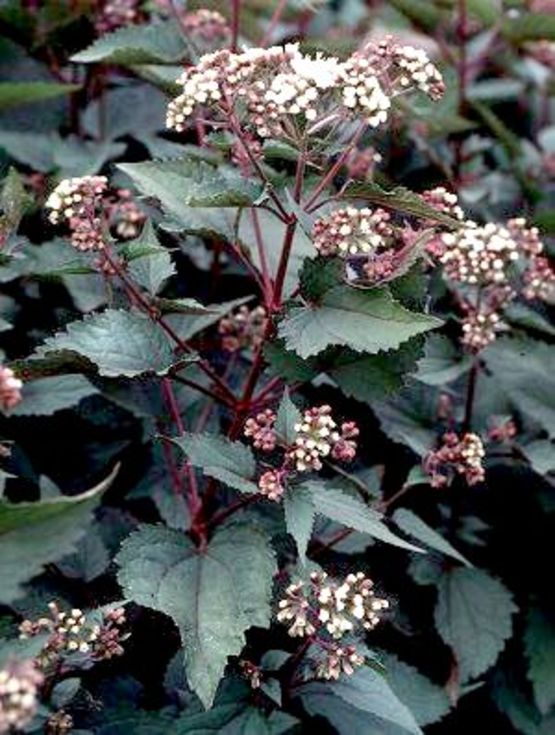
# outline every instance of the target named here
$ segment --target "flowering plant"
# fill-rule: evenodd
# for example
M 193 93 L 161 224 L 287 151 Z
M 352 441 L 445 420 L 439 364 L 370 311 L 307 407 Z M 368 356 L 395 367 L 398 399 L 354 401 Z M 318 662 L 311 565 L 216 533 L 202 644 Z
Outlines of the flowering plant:
M 487 723 L 497 732 L 547 733 L 554 720 L 555 629 L 545 574 L 521 573 L 520 562 L 538 570 L 551 534 L 554 416 L 550 310 L 555 299 L 555 273 L 549 256 L 554 217 L 554 17 L 532 2 L 301 0 L 209 2 L 114 0 L 78 3 L 3 3 L 0 18 L 8 29 L 11 81 L 0 83 L 1 214 L 0 225 L 0 422 L 0 732 L 290 733 L 314 731 L 345 733 L 448 733 Z

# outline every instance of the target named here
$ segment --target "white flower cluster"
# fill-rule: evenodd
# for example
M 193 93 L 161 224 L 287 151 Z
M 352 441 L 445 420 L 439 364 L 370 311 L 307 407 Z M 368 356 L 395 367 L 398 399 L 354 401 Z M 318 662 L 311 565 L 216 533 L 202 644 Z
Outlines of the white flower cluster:
M 445 249 L 439 260 L 444 265 L 446 276 L 454 281 L 483 286 L 503 284 L 507 282 L 509 265 L 519 259 L 519 246 L 508 228 L 492 222 L 480 227 L 472 221 L 468 221 L 456 232 L 442 233 L 441 239 Z
M 476 353 L 482 350 L 495 340 L 498 332 L 502 330 L 504 325 L 501 321 L 500 315 L 495 311 L 471 311 L 464 319 L 462 324 L 463 336 L 461 342 L 466 347 L 472 352 Z
M 297 44 L 289 44 L 284 47 L 248 48 L 239 53 L 222 50 L 202 56 L 197 65 L 186 69 L 178 80 L 184 91 L 168 106 L 167 127 L 181 131 L 198 108 L 209 108 L 223 119 L 231 114 L 237 102 L 244 103 L 249 121 L 259 136 L 284 135 L 290 138 L 298 124 L 307 124 L 310 129 L 342 117 L 362 117 L 370 126 L 375 127 L 386 122 L 393 95 L 409 86 L 421 88 L 433 97 L 438 97 L 441 77 L 424 52 L 410 47 L 388 46 L 386 60 L 385 52 L 355 53 L 344 63 L 335 57 L 318 54 L 313 57 L 301 53 Z M 396 70 L 394 79 L 388 77 L 389 70 Z
M 313 241 L 315 247 L 321 255 L 328 256 L 338 255 L 342 257 L 360 254 L 372 254 L 379 250 L 389 247 L 389 241 L 393 234 L 393 229 L 390 223 L 390 216 L 384 209 L 377 209 L 348 207 L 337 210 L 326 216 L 315 221 L 313 229 Z
M 50 221 L 54 224 L 77 217 L 82 217 L 91 206 L 94 214 L 97 197 L 104 193 L 107 187 L 107 179 L 103 176 L 86 176 L 62 180 L 50 195 L 45 204 L 46 208 L 51 210 L 49 216 Z
M 373 582 L 361 572 L 349 574 L 342 583 L 329 579 L 325 572 L 315 572 L 310 575 L 310 588 L 308 592 L 303 582 L 292 583 L 285 591 L 285 596 L 279 603 L 278 622 L 292 622 L 288 632 L 291 637 L 311 636 L 318 631 L 325 632 L 336 640 L 355 631 L 358 625 L 367 630 L 372 630 L 380 621 L 382 612 L 390 607 L 388 601 L 375 596 Z
M 0 734 L 23 730 L 33 718 L 38 708 L 38 695 L 39 689 L 43 682 L 43 675 L 36 669 L 32 659 L 19 662 L 8 663 L 5 668 L 0 670 Z
M 455 475 L 463 476 L 468 484 L 472 485 L 482 482 L 485 476 L 485 471 L 482 463 L 485 456 L 485 451 L 482 439 L 475 433 L 466 433 L 461 436 L 451 431 L 443 435 L 441 439 L 441 446 L 436 450 L 430 451 L 424 459 L 423 464 L 424 471 L 429 475 L 432 487 L 442 488 L 448 485 Z
M 311 408 L 304 412 L 302 422 L 294 425 L 296 435 L 293 447 L 290 451 L 290 457 L 295 464 L 297 471 L 302 472 L 322 469 L 321 459 L 328 456 L 334 446 L 341 440 L 341 436 L 337 429 L 337 425 L 331 415 L 331 406 L 325 405 L 318 407 Z
M 391 107 L 391 100 L 384 92 L 372 65 L 368 59 L 360 55 L 355 54 L 348 61 L 343 64 L 341 69 L 342 93 L 343 105 L 354 115 L 361 115 L 372 128 L 387 122 L 389 108 Z
M 398 81 L 402 88 L 409 89 L 415 86 L 433 99 L 440 99 L 444 92 L 444 83 L 441 75 L 424 50 L 410 46 L 393 45 L 392 62 L 400 69 L 400 75 Z

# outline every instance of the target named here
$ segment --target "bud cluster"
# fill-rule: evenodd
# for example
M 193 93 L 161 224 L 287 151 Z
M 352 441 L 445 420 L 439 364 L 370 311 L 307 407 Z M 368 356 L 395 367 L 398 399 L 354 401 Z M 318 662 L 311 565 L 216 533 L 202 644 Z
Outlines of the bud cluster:
M 276 419 L 276 415 L 270 408 L 248 419 L 245 424 L 244 435 L 252 440 L 254 447 L 263 451 L 269 452 L 275 449 L 277 441 L 277 434 L 274 427 Z
M 63 710 L 59 710 L 51 715 L 50 716 L 47 721 L 45 731 L 49 735 L 65 735 L 73 730 L 74 723 L 72 717 Z
M 31 659 L 18 662 L 9 662 L 0 672 L 0 734 L 2 734 L 24 729 L 33 718 L 37 711 L 39 690 L 44 680 L 43 674 L 37 669 Z
M 357 667 L 363 665 L 365 659 L 358 654 L 354 645 L 338 645 L 337 640 L 361 630 L 372 630 L 380 623 L 382 612 L 389 608 L 389 601 L 376 596 L 373 582 L 361 572 L 349 574 L 342 582 L 331 580 L 325 572 L 312 572 L 308 585 L 301 581 L 289 585 L 285 591 L 285 595 L 278 603 L 277 621 L 289 625 L 288 634 L 293 637 L 310 637 L 317 643 L 325 654 L 324 660 L 318 665 L 317 675 L 327 679 L 337 679 L 341 673 L 352 674 Z
M 423 89 L 435 99 L 439 94 L 441 76 L 422 50 L 388 44 L 356 53 L 346 61 L 319 53 L 312 57 L 301 53 L 297 43 L 268 49 L 248 48 L 239 53 L 222 50 L 202 56 L 197 65 L 186 69 L 177 82 L 183 86 L 183 91 L 168 107 L 167 126 L 179 131 L 184 130 L 189 118 L 200 108 L 208 108 L 222 120 L 234 112 L 235 103 L 242 103 L 247 113 L 247 121 L 260 137 L 276 136 L 294 139 L 299 126 L 307 126 L 308 131 L 342 118 L 362 117 L 372 128 L 386 122 L 393 95 L 411 87 Z
M 13 370 L 5 366 L 0 365 L 0 410 L 7 411 L 13 408 L 22 400 L 21 391 L 23 384 L 21 380 L 15 376 Z
M 473 433 L 465 433 L 460 437 L 453 431 L 445 433 L 441 439 L 442 444 L 439 449 L 429 452 L 424 459 L 423 466 L 424 471 L 430 476 L 432 487 L 441 488 L 449 484 L 455 475 L 463 476 L 469 486 L 482 482 L 486 476 L 482 462 L 485 455 L 483 443 L 479 436 Z
M 130 190 L 120 188 L 115 191 L 112 196 L 105 199 L 104 206 L 104 211 L 111 229 L 117 237 L 125 240 L 138 237 L 146 220 L 146 215 L 137 205 Z
M 338 461 L 350 462 L 356 455 L 359 430 L 354 422 L 345 422 L 339 427 L 331 415 L 331 408 L 328 404 L 318 407 L 314 407 L 304 411 L 301 421 L 294 426 L 295 436 L 292 442 L 284 447 L 285 451 L 281 467 L 269 469 L 261 475 L 258 482 L 259 492 L 270 500 L 280 501 L 285 491 L 288 477 L 296 472 L 319 471 L 322 467 L 322 459 L 329 456 Z M 246 420 L 244 428 L 244 435 L 251 440 L 256 448 L 264 452 L 272 452 L 279 443 L 279 437 L 275 428 L 276 414 L 268 409 Z
M 459 298 L 464 311 L 462 344 L 471 352 L 477 353 L 496 339 L 497 333 L 505 328 L 502 319 L 502 313 L 509 303 L 520 295 L 526 299 L 538 298 L 548 302 L 555 297 L 555 273 L 546 258 L 542 256 L 543 248 L 537 227 L 528 227 L 524 218 L 513 218 L 504 225 L 489 223 L 481 227 L 471 221 L 465 221 L 462 227 L 455 232 L 446 232 L 433 239 L 427 247 L 428 252 L 444 265 L 445 276 L 453 283 L 461 284 L 465 290 L 461 291 Z M 470 298 L 468 287 L 474 290 L 475 298 Z
M 37 659 L 42 668 L 46 668 L 62 656 L 74 654 L 87 654 L 94 660 L 108 659 L 123 654 L 121 643 L 125 638 L 120 628 L 125 622 L 125 613 L 123 608 L 117 608 L 104 614 L 102 624 L 89 624 L 81 610 L 76 608 L 69 611 L 61 610 L 55 601 L 48 604 L 50 616 L 34 620 L 24 620 L 20 625 L 20 638 L 25 639 L 48 632 L 49 636 Z
M 228 22 L 219 12 L 203 8 L 193 12 L 185 13 L 183 17 L 183 26 L 194 42 L 199 44 L 204 47 L 214 47 L 219 45 L 223 45 L 229 41 L 231 35 L 231 31 Z
M 107 0 L 100 3 L 101 7 L 95 22 L 95 28 L 98 34 L 108 33 L 118 29 L 118 28 L 138 23 L 142 20 L 142 14 L 140 10 L 140 0 Z
M 262 343 L 266 329 L 268 320 L 266 309 L 260 305 L 252 309 L 244 305 L 220 320 L 218 324 L 218 332 L 222 338 L 223 349 L 233 353 L 243 349 L 249 349 L 256 350 Z
M 103 196 L 107 188 L 107 179 L 103 176 L 87 176 L 79 178 L 65 179 L 61 181 L 48 198 L 45 207 L 50 210 L 49 218 L 52 224 L 68 223 L 71 234 L 71 244 L 79 251 L 99 250 L 105 247 L 103 229 L 101 204 Z
M 515 421 L 511 418 L 507 419 L 499 420 L 493 420 L 488 430 L 488 439 L 493 442 L 504 442 L 513 439 L 517 433 L 517 427 Z

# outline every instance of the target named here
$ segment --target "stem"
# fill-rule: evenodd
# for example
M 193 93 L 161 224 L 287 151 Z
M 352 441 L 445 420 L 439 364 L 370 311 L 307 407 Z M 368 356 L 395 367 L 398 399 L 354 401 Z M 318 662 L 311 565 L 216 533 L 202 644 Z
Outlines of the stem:
M 275 10 L 269 22 L 268 26 L 260 43 L 260 47 L 265 47 L 269 42 L 285 8 L 287 4 L 287 0 L 279 0 Z
M 354 529 L 349 528 L 345 528 L 340 531 L 328 542 L 321 544 L 314 550 L 310 549 L 310 555 L 313 557 L 321 554 L 330 549 L 336 545 L 341 541 L 352 533 Z
M 199 522 L 202 512 L 202 501 L 199 494 L 198 486 L 194 469 L 191 464 L 187 461 L 185 465 L 188 482 L 187 504 L 189 509 L 192 527 L 191 529 L 201 541 L 201 545 L 205 543 L 206 539 L 204 524 Z M 169 409 L 171 417 L 177 428 L 178 436 L 182 437 L 185 433 L 185 428 L 180 413 L 171 382 L 170 378 L 163 378 L 162 385 L 165 399 Z M 178 474 L 178 487 L 181 488 L 181 478 Z
M 234 53 L 237 52 L 238 47 L 239 25 L 241 4 L 240 0 L 232 0 L 231 4 L 232 6 L 232 15 L 231 28 L 232 34 L 230 46 L 230 50 Z
M 161 315 L 149 302 L 135 285 L 127 276 L 117 261 L 113 259 L 108 249 L 104 250 L 105 258 L 110 264 L 135 301 L 147 314 L 152 320 L 159 324 L 162 329 L 179 348 L 182 352 L 193 354 L 194 350 L 183 340 L 179 336 L 171 326 L 165 321 Z M 220 377 L 205 360 L 199 360 L 197 364 L 207 376 L 211 378 L 228 401 L 235 402 L 235 396 Z
M 272 200 L 276 207 L 282 220 L 287 223 L 290 219 L 290 216 L 283 206 L 279 198 L 275 193 L 273 185 L 264 172 L 259 163 L 250 150 L 248 143 L 245 139 L 239 125 L 232 114 L 230 105 L 230 120 L 229 124 L 231 129 L 239 141 L 251 164 L 259 177 L 264 184 L 268 195 Z
M 239 500 L 225 508 L 221 511 L 213 516 L 208 523 L 208 527 L 212 529 L 220 525 L 228 518 L 240 510 L 245 508 L 254 502 L 258 501 L 260 499 L 259 495 L 255 494 L 242 497 Z
M 262 274 L 263 287 L 265 306 L 267 307 L 272 303 L 273 297 L 273 286 L 271 280 L 266 254 L 265 245 L 260 226 L 258 215 L 258 213 L 254 207 L 250 209 L 260 263 Z
M 466 112 L 467 104 L 467 32 L 468 16 L 466 0 L 458 0 L 458 18 L 456 30 L 456 34 L 459 51 L 458 61 L 456 66 L 458 81 L 458 114 L 463 117 Z M 458 138 L 455 142 L 455 160 L 454 164 L 456 181 L 460 182 L 462 173 L 462 138 Z
M 324 189 L 330 184 L 337 173 L 343 165 L 353 148 L 357 145 L 363 134 L 366 128 L 366 124 L 364 121 L 359 127 L 351 141 L 346 147 L 343 152 L 321 180 L 304 207 L 305 211 L 309 212 Z
M 276 277 L 273 298 L 273 308 L 278 311 L 281 307 L 283 289 L 287 272 L 287 268 L 294 240 L 294 237 L 297 225 L 297 217 L 293 214 L 289 219 L 284 236 L 279 264 Z M 299 204 L 301 199 L 303 180 L 306 164 L 306 141 L 303 141 L 303 145 L 301 150 L 296 169 L 293 196 L 294 201 Z
M 480 366 L 479 360 L 476 358 L 473 363 L 469 375 L 466 397 L 464 418 L 462 428 L 463 433 L 466 433 L 470 431 L 472 423 L 473 412 L 476 387 Z
M 215 401 L 221 403 L 229 408 L 234 408 L 234 403 L 224 396 L 216 393 L 205 386 L 202 385 L 193 380 L 175 374 L 171 374 L 171 379 L 179 383 L 187 386 L 201 393 Z
M 356 487 L 359 494 L 365 502 L 370 502 L 372 499 L 371 494 L 364 482 L 363 482 L 355 476 L 349 473 L 339 466 L 325 459 L 324 463 L 338 474 L 342 476 Z

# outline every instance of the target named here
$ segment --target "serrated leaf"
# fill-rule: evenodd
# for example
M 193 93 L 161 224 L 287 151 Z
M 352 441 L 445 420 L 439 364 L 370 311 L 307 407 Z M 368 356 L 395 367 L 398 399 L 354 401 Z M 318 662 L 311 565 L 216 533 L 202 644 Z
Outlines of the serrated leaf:
M 172 442 L 176 444 L 184 453 L 192 465 L 203 470 L 204 474 L 219 480 L 243 493 L 258 493 L 258 487 L 253 480 L 256 470 L 256 463 L 251 448 L 239 442 L 233 442 L 220 435 L 200 434 L 191 434 L 187 433 L 180 437 L 172 438 Z
M 518 18 L 505 20 L 502 29 L 504 35 L 510 40 L 516 43 L 538 40 L 549 41 L 555 41 L 555 16 L 544 13 L 529 13 L 519 12 Z
M 535 472 L 543 476 L 555 470 L 555 446 L 554 442 L 546 439 L 541 439 L 529 443 L 520 447 L 523 452 L 530 463 Z
M 56 561 L 72 551 L 84 533 L 92 512 L 106 488 L 113 482 L 119 468 L 117 465 L 112 473 L 100 484 L 87 492 L 77 496 L 65 496 L 40 502 L 11 504 L 0 499 L 0 602 L 6 605 L 23 594 L 22 585 L 42 571 L 45 564 Z
M 351 676 L 342 678 L 332 683 L 315 682 L 299 686 L 295 693 L 301 700 L 304 708 L 313 716 L 324 716 L 333 726 L 339 735 L 354 735 L 360 733 L 366 735 L 402 735 L 408 733 L 418 735 L 422 732 L 412 714 L 397 697 L 389 686 L 384 676 L 369 667 L 363 667 Z
M 551 437 L 555 437 L 555 375 L 552 369 L 553 351 L 552 346 L 538 341 L 505 338 L 498 340 L 484 352 L 484 358 L 488 369 L 493 375 L 496 382 L 507 394 L 512 404 L 519 410 L 539 423 Z
M 118 579 L 127 597 L 142 605 L 161 611 L 173 619 L 181 632 L 187 681 L 206 707 L 210 707 L 229 656 L 238 655 L 245 644 L 244 631 L 252 626 L 267 627 L 271 617 L 270 601 L 275 562 L 268 540 L 259 530 L 251 525 L 232 524 L 217 531 L 204 552 L 200 552 L 183 534 L 163 527 L 142 526 L 125 541 L 116 559 L 120 567 Z
M 209 234 L 216 234 L 232 238 L 235 218 L 235 208 L 249 206 L 260 196 L 260 186 L 240 176 L 235 170 L 223 167 L 217 168 L 201 160 L 190 158 L 182 158 L 165 161 L 154 161 L 139 163 L 119 164 L 118 168 L 128 175 L 142 194 L 157 199 L 168 219 L 168 226 L 172 229 Z
M 41 102 L 45 100 L 69 94 L 80 89 L 80 85 L 68 84 L 62 84 L 51 82 L 40 81 L 12 82 L 0 82 L 0 112 L 15 107 Z
M 338 489 L 330 488 L 323 484 L 316 482 L 307 482 L 299 487 L 305 488 L 311 493 L 315 511 L 336 522 L 389 544 L 412 551 L 421 552 L 422 550 L 397 536 L 384 524 L 382 514 L 369 507 L 356 498 Z
M 98 389 L 93 386 L 87 379 L 80 375 L 64 375 L 60 376 L 47 377 L 36 380 L 25 382 L 24 393 L 24 400 L 9 411 L 11 416 L 49 416 L 61 410 L 77 406 L 82 399 L 99 393 Z
M 132 377 L 147 373 L 166 374 L 174 362 L 172 346 L 162 330 L 147 317 L 136 312 L 108 309 L 103 312 L 87 316 L 83 320 L 72 322 L 66 326 L 65 330 L 46 340 L 36 353 L 41 358 L 55 353 L 66 352 L 76 353 L 88 359 L 98 367 L 99 374 L 108 377 L 124 376 Z
M 449 712 L 450 706 L 448 696 L 444 689 L 432 682 L 414 667 L 402 661 L 393 654 L 388 653 L 379 655 L 386 669 L 386 679 L 395 693 L 411 712 L 420 726 L 432 724 L 443 718 Z
M 8 174 L 3 181 L 0 196 L 0 237 L 6 238 L 10 234 L 16 231 L 23 215 L 29 199 L 25 191 L 21 177 L 15 169 L 10 167 Z
M 412 374 L 416 380 L 432 386 L 442 386 L 458 378 L 469 370 L 472 364 L 471 358 L 467 356 L 462 356 L 449 339 L 442 335 L 432 334 L 426 339 L 425 350 L 425 356 L 418 361 L 418 370 Z
M 101 62 L 126 65 L 169 63 L 180 61 L 187 55 L 188 50 L 182 33 L 176 23 L 169 21 L 147 25 L 131 25 L 122 27 L 97 39 L 86 49 L 74 55 L 71 59 L 74 63 L 94 63 Z
M 437 630 L 445 643 L 451 647 L 458 662 L 460 679 L 463 683 L 482 674 L 494 664 L 504 647 L 506 640 L 512 635 L 512 616 L 517 610 L 510 593 L 501 582 L 489 576 L 486 572 L 477 569 L 457 568 L 443 574 L 438 586 L 438 599 L 434 615 Z
M 532 685 L 535 703 L 542 714 L 546 715 L 555 703 L 555 624 L 540 609 L 536 608 L 531 610 L 528 616 L 526 628 L 524 636 L 525 650 L 528 661 L 528 677 Z
M 361 199 L 374 205 L 419 218 L 433 221 L 453 229 L 461 228 L 461 222 L 439 211 L 424 201 L 418 194 L 400 186 L 388 191 L 384 190 L 377 183 L 352 183 L 345 188 L 341 195 L 343 199 Z
M 343 348 L 339 353 L 336 360 L 332 361 L 326 371 L 345 395 L 367 403 L 377 399 L 381 399 L 398 390 L 402 387 L 405 376 L 415 367 L 417 358 L 422 354 L 421 338 L 416 337 L 401 345 L 399 349 L 382 354 L 374 355 L 362 355 Z
M 454 558 L 467 566 L 472 566 L 469 561 L 436 531 L 423 521 L 414 513 L 410 510 L 401 508 L 394 512 L 392 519 L 402 531 L 418 540 L 424 544 L 446 555 Z
M 125 250 L 126 257 L 129 261 L 128 266 L 129 273 L 132 279 L 154 296 L 161 290 L 167 279 L 174 275 L 176 271 L 168 250 L 160 245 L 150 219 L 145 224 L 139 237 L 130 242 L 126 243 Z M 144 254 L 140 255 L 141 250 Z
M 301 412 L 293 402 L 290 397 L 289 391 L 285 390 L 277 412 L 275 427 L 277 434 L 289 444 L 293 442 L 296 436 L 295 425 L 301 421 L 302 416 Z
M 306 553 L 309 541 L 312 533 L 316 512 L 310 489 L 302 486 L 297 486 L 287 491 L 283 499 L 284 512 L 287 530 L 291 535 L 295 541 L 297 548 L 299 559 L 303 565 L 306 563 Z
M 331 345 L 345 346 L 353 350 L 372 354 L 397 348 L 411 337 L 442 325 L 441 321 L 433 317 L 409 311 L 395 301 L 386 289 L 362 292 L 342 286 L 336 286 L 325 293 L 318 305 L 292 307 L 279 327 L 279 334 L 285 341 L 287 348 L 295 351 L 300 357 L 305 358 L 318 354 Z
M 238 307 L 252 300 L 252 297 L 243 297 L 226 302 L 210 304 L 206 305 L 201 311 L 193 305 L 189 313 L 179 312 L 179 317 L 174 318 L 170 315 L 168 319 L 182 339 L 189 340 L 200 332 L 216 324 L 223 317 Z

